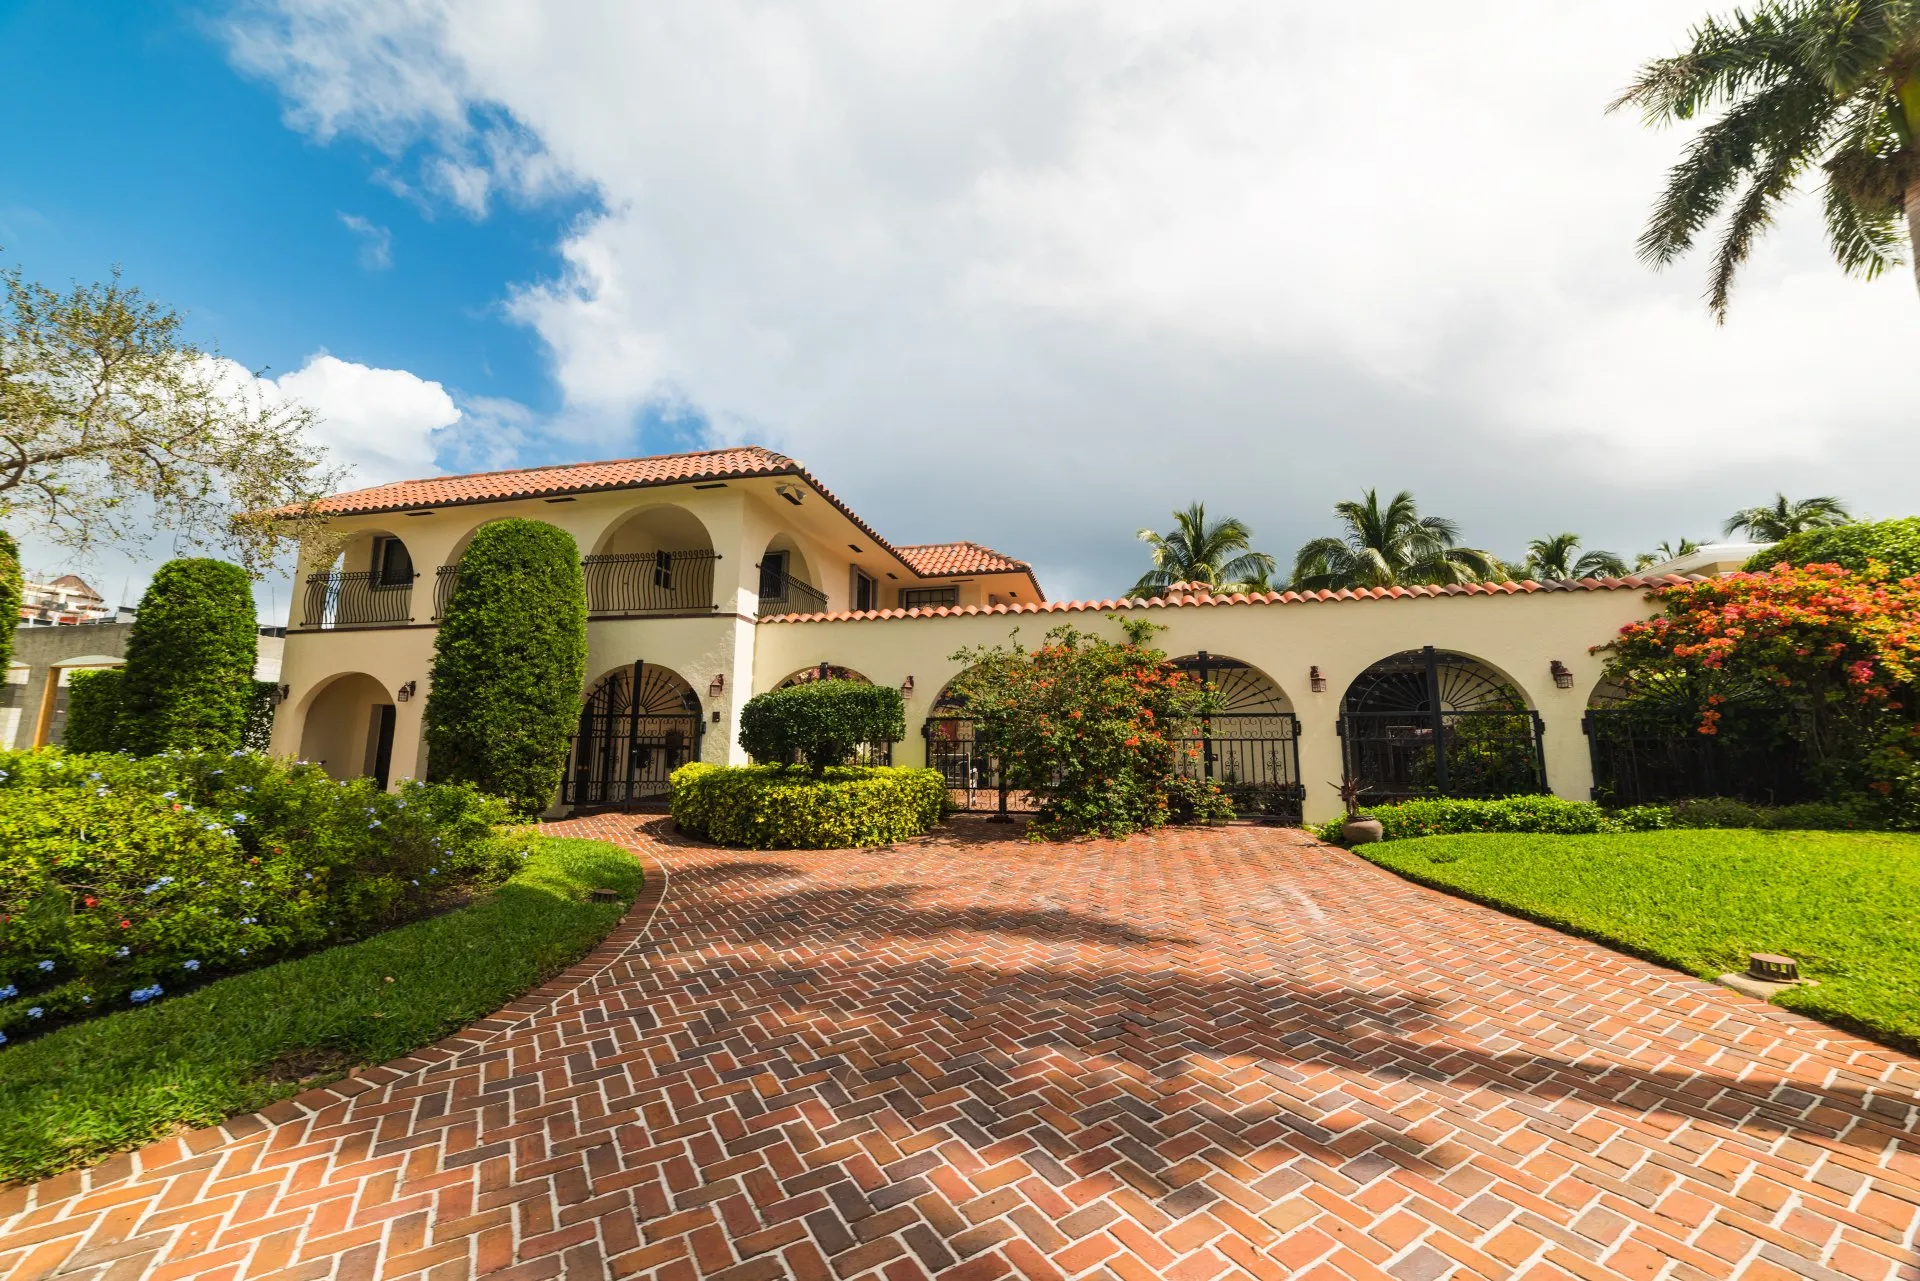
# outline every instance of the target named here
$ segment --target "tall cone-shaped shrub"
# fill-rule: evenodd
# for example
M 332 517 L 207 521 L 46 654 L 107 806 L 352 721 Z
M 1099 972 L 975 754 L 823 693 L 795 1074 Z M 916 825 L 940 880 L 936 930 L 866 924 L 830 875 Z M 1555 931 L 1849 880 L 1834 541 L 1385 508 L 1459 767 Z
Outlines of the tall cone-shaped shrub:
M 4 672 L 11 659 L 14 628 L 18 620 L 23 597 L 23 577 L 19 561 L 17 544 L 10 534 L 0 530 L 0 672 Z
M 577 545 L 567 532 L 538 521 L 509 518 L 481 527 L 460 561 L 457 583 L 438 631 L 426 716 L 430 771 L 436 782 L 469 782 L 508 801 L 520 814 L 538 814 L 555 799 L 580 707 L 586 660 L 586 605 L 584 581 Z
M 172 750 L 232 751 L 239 747 L 253 697 L 258 628 L 250 578 L 239 566 L 213 559 L 191 558 L 167 562 L 156 573 L 142 600 L 129 637 L 115 733 L 120 747 L 141 756 Z

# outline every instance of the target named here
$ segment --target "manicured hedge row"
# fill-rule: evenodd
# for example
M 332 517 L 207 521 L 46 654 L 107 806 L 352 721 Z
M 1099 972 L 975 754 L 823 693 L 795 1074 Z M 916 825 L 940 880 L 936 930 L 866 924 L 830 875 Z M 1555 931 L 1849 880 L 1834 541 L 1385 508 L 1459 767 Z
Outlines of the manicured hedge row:
M 357 937 L 430 913 L 479 887 L 498 883 L 523 859 L 529 836 L 494 834 L 506 816 L 504 804 L 466 787 L 416 784 L 392 795 L 366 780 L 338 784 L 314 766 L 293 766 L 251 754 L 75 755 L 52 751 L 0 754 L 0 1035 L 11 1037 L 174 994 L 210 978 Z
M 1571 834 L 1613 833 L 1681 828 L 1743 828 L 1788 830 L 1863 830 L 1877 826 L 1862 808 L 1821 802 L 1766 808 L 1724 798 L 1707 798 L 1608 810 L 1594 803 L 1567 800 L 1547 794 L 1493 799 L 1433 798 L 1370 807 L 1366 813 L 1382 822 L 1385 840 L 1472 833 Z M 1323 840 L 1340 843 L 1344 818 L 1311 829 Z
M 87 1021 L 0 1051 L 0 1183 L 38 1179 L 150 1141 L 182 1125 L 210 1125 L 342 1076 L 355 1066 L 381 1063 L 425 1046 L 496 1010 L 580 958 L 622 919 L 642 879 L 639 866 L 628 852 L 600 842 L 536 838 L 512 879 L 470 905 L 343 945 L 211 983 L 189 995 Z M 593 889 L 616 890 L 616 901 L 593 902 Z
M 937 770 L 887 767 L 833 767 L 818 776 L 773 766 L 723 766 L 694 762 L 677 769 L 671 777 L 671 812 L 683 831 L 721 844 L 751 848 L 827 849 L 882 845 L 924 834 L 943 819 L 948 803 L 947 783 Z

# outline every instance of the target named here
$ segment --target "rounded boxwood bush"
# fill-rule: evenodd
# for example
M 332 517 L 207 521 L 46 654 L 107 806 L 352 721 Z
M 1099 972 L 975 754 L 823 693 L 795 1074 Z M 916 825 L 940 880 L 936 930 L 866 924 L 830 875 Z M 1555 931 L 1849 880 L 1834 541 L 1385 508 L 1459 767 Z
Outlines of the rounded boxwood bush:
M 681 767 L 671 775 L 671 813 L 683 831 L 725 845 L 749 848 L 831 849 L 883 845 L 925 834 L 943 819 L 949 802 L 946 783 L 939 771 L 919 768 L 875 767 L 830 767 L 816 775 L 773 766 L 720 766 L 696 762 Z
M 507 518 L 481 527 L 461 559 L 457 584 L 437 633 L 426 716 L 429 763 L 435 780 L 470 783 L 505 800 L 520 814 L 538 814 L 551 804 L 559 788 L 573 732 L 580 714 L 587 652 L 585 583 L 577 545 L 569 533 L 542 521 Z
M 110 668 L 75 671 L 70 677 L 67 716 L 61 744 L 68 751 L 77 753 L 110 752 L 117 747 L 117 728 L 122 692 L 123 670 Z
M 1902 578 L 1920 574 L 1920 516 L 1875 522 L 1852 524 L 1809 530 L 1788 537 L 1757 554 L 1743 566 L 1748 572 L 1764 572 L 1783 562 L 1796 566 L 1832 563 L 1857 572 L 1866 569 L 1869 561 L 1880 561 L 1894 577 Z
M 905 736 L 904 705 L 898 689 L 847 680 L 824 680 L 754 695 L 742 709 L 740 744 L 757 761 L 770 764 L 806 763 L 817 772 L 846 762 L 862 743 L 896 742 Z
M 161 567 L 143 597 L 129 637 L 116 728 L 117 746 L 142 756 L 172 750 L 232 751 L 239 747 L 256 690 L 253 677 L 257 654 L 257 620 L 250 579 L 239 566 L 209 558 L 174 559 Z
M 0 627 L 0 672 L 4 672 L 11 660 L 14 627 L 18 621 L 24 593 L 23 577 L 19 560 L 17 544 L 10 534 L 0 529 L 0 619 L 7 620 L 4 627 Z

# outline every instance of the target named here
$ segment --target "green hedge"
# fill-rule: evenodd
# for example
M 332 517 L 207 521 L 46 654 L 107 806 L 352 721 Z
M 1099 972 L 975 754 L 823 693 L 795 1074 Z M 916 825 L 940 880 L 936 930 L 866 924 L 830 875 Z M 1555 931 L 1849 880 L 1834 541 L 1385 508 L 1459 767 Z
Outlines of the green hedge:
M 1433 798 L 1370 807 L 1366 812 L 1382 823 L 1385 841 L 1470 833 L 1567 834 L 1617 833 L 1682 828 L 1804 830 L 1865 830 L 1885 827 L 1875 821 L 1871 807 L 1818 802 L 1776 807 L 1757 806 L 1726 798 L 1703 798 L 1615 809 L 1543 794 L 1495 799 Z M 1321 839 L 1337 843 L 1343 840 L 1344 817 L 1310 828 Z
M 172 750 L 232 751 L 240 745 L 254 693 L 258 627 L 250 579 L 241 567 L 217 560 L 195 558 L 170 561 L 158 570 L 144 595 L 129 636 L 117 728 L 118 746 L 141 756 Z
M 241 746 L 246 750 L 265 754 L 270 750 L 272 731 L 278 704 L 278 685 L 271 681 L 256 680 L 242 736 Z
M 76 755 L 50 750 L 0 754 L 0 1037 L 12 1038 L 175 994 L 215 977 L 367 934 L 435 912 L 508 875 L 526 853 L 525 834 L 495 834 L 506 807 L 468 787 L 414 784 L 397 793 L 382 792 L 370 780 L 336 783 L 315 766 L 293 766 L 252 754 Z
M 904 703 L 898 689 L 847 680 L 824 680 L 754 695 L 742 709 L 740 743 L 755 760 L 767 764 L 806 763 L 817 771 L 846 762 L 862 743 L 896 742 L 905 737 Z
M 82 1023 L 0 1050 L 0 1183 L 39 1179 L 151 1141 L 180 1127 L 211 1125 L 340 1077 L 357 1066 L 381 1063 L 413 1051 L 495 1011 L 583 956 L 622 919 L 642 880 L 639 866 L 628 852 L 600 842 L 537 838 L 509 881 L 468 905 L 351 943 L 214 982 L 188 995 Z M 593 889 L 616 890 L 616 901 L 594 902 Z
M 750 848 L 828 849 L 883 845 L 925 834 L 942 820 L 949 802 L 945 780 L 938 770 L 888 767 L 830 767 L 819 775 L 791 771 L 777 766 L 723 766 L 691 762 L 671 775 L 671 812 L 682 830 L 720 844 Z
M 1797 566 L 1832 562 L 1854 571 L 1864 570 L 1871 559 L 1883 563 L 1896 578 L 1920 574 L 1920 516 L 1868 523 L 1859 523 L 1810 530 L 1789 536 L 1751 558 L 1743 568 L 1751 572 L 1763 572 L 1782 562 Z
M 17 543 L 9 533 L 0 529 L 0 620 L 4 620 L 4 626 L 0 626 L 0 672 L 4 672 L 11 661 L 14 629 L 18 622 L 24 593 L 23 576 L 19 560 Z
M 437 632 L 426 719 L 430 771 L 436 780 L 467 782 L 507 800 L 520 814 L 539 814 L 555 801 L 580 709 L 587 651 L 585 586 L 577 544 L 567 532 L 540 521 L 508 518 L 485 525 L 475 535 L 461 559 L 456 587 Z
M 117 727 L 123 691 L 123 670 L 114 668 L 75 671 L 69 679 L 67 714 L 61 745 L 65 750 L 77 753 L 111 752 L 118 746 Z

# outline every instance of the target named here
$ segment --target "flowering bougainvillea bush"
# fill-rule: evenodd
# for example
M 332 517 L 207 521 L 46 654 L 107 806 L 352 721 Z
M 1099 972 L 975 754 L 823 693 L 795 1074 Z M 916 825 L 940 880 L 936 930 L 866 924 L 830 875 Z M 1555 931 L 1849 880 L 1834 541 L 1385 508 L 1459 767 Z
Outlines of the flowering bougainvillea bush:
M 1778 565 L 1763 573 L 1740 573 L 1661 590 L 1662 616 L 1627 626 L 1609 646 L 1609 676 L 1629 697 L 1686 709 L 1698 734 L 1771 734 L 1791 736 L 1805 756 L 1817 793 L 1834 802 L 1869 801 L 1889 825 L 1920 826 L 1920 688 L 1920 576 L 1896 579 L 1876 562 L 1861 571 L 1830 564 Z
M 528 835 L 497 830 L 507 817 L 504 804 L 464 786 L 409 784 L 396 794 L 380 792 L 370 780 L 336 783 L 316 766 L 293 765 L 254 754 L 171 753 L 146 758 L 48 751 L 0 754 L 0 1034 L 13 1038 L 75 1019 L 157 1000 L 208 979 L 367 934 L 443 909 L 510 874 L 525 854 Z
M 1123 835 L 1177 821 L 1209 821 L 1232 817 L 1232 807 L 1217 785 L 1194 778 L 1185 758 L 1199 751 L 1186 742 L 1197 719 L 1212 708 L 1217 696 L 1191 674 L 1178 669 L 1150 642 L 1155 626 L 1142 620 L 1118 619 L 1127 639 L 1115 642 L 1065 626 L 1049 632 L 1041 646 L 1030 652 L 1017 646 L 966 649 L 953 657 L 971 666 L 949 686 L 974 721 L 976 749 L 1003 762 L 1010 787 L 1031 792 L 1040 807 L 1030 831 L 1034 836 Z

